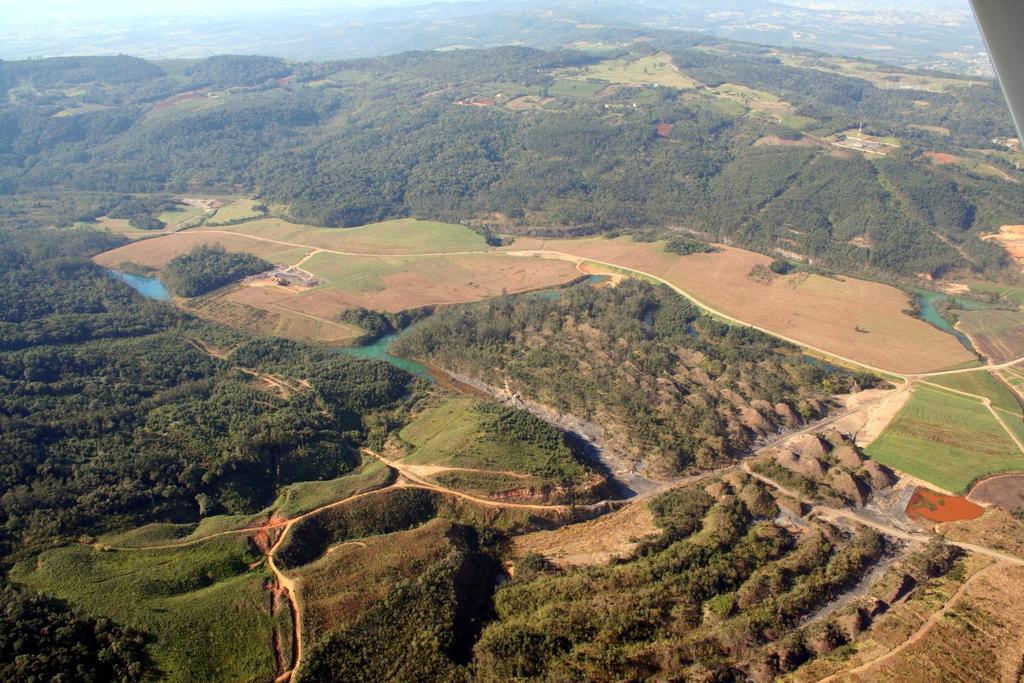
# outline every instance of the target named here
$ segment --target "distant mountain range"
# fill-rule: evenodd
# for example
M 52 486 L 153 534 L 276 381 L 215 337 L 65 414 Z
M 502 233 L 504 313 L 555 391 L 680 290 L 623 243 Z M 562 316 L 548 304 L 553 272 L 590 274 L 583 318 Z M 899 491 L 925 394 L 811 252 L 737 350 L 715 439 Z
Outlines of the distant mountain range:
M 152 18 L 114 18 L 98 16 L 91 21 L 8 17 L 0 59 L 77 54 L 130 54 L 151 59 L 195 58 L 224 53 L 259 53 L 300 60 L 371 57 L 413 49 L 438 49 L 518 44 L 547 48 L 577 42 L 621 42 L 664 30 L 701 31 L 732 39 L 784 46 L 802 47 L 881 60 L 895 65 L 991 76 L 989 61 L 966 0 L 917 0 L 909 3 L 861 2 L 853 10 L 848 3 L 803 1 L 767 2 L 752 0 L 612 0 L 520 0 L 512 2 L 447 2 L 375 8 L 318 9 Z

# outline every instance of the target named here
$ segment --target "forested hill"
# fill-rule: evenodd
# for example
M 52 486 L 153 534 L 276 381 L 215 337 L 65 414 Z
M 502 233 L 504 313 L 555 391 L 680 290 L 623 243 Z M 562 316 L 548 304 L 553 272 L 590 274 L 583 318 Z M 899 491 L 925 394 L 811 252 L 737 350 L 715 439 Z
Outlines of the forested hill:
M 110 235 L 81 231 L 0 231 L 0 454 L 0 555 L 8 559 L 49 542 L 152 521 L 194 521 L 215 513 L 255 513 L 271 503 L 284 483 L 337 477 L 360 462 L 356 451 L 374 425 L 374 416 L 389 409 L 410 392 L 412 377 L 388 364 L 347 358 L 325 350 L 278 340 L 255 340 L 187 317 L 168 306 L 145 300 L 82 256 L 115 245 Z
M 407 53 L 379 59 L 295 64 L 264 57 L 217 57 L 191 63 L 153 64 L 129 57 L 75 58 L 0 63 L 0 217 L 9 224 L 30 225 L 93 219 L 124 200 L 124 193 L 251 192 L 290 217 L 317 225 L 350 226 L 398 216 L 482 222 L 496 231 L 570 234 L 688 230 L 769 253 L 778 250 L 834 269 L 914 276 L 960 269 L 998 276 L 1007 263 L 1003 250 L 978 238 L 1006 223 L 1022 223 L 1022 152 L 1006 141 L 1014 131 L 995 83 L 916 72 L 808 52 L 786 51 L 667 32 L 635 44 L 548 52 L 525 48 Z

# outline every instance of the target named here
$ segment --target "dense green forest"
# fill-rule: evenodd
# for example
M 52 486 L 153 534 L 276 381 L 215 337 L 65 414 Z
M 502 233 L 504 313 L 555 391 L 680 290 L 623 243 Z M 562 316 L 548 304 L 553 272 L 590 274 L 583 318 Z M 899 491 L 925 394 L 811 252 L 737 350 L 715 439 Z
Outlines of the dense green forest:
M 25 546 L 155 520 L 187 521 L 218 512 L 255 512 L 272 501 L 280 484 L 335 477 L 359 463 L 355 447 L 365 436 L 365 418 L 392 406 L 410 392 L 412 377 L 387 364 L 353 359 L 306 345 L 272 340 L 253 340 L 189 318 L 167 306 L 143 299 L 80 255 L 108 248 L 115 238 L 97 232 L 23 232 L 3 235 L 0 251 L 0 419 L 3 423 L 0 474 L 1 548 L 7 553 Z M 313 388 L 285 397 L 260 387 L 255 378 L 262 372 L 307 380 Z M 202 344 L 234 349 L 226 360 L 204 352 Z
M 171 259 L 162 273 L 163 281 L 174 294 L 185 297 L 193 297 L 201 295 L 245 277 L 270 270 L 274 265 L 251 254 L 236 252 L 227 252 L 223 246 L 218 244 L 209 245 L 201 244 L 193 248 L 191 252 Z
M 699 36 L 655 33 L 654 39 L 599 56 L 570 50 L 547 52 L 524 48 L 401 54 L 372 60 L 291 64 L 264 57 L 222 56 L 169 70 L 132 58 L 70 58 L 0 63 L 0 87 L 8 96 L 0 106 L 0 220 L 10 224 L 70 223 L 110 213 L 126 193 L 253 192 L 296 219 L 318 225 L 351 226 L 395 216 L 471 221 L 493 230 L 569 234 L 685 228 L 711 240 L 725 240 L 767 252 L 779 247 L 836 270 L 905 275 L 967 269 L 997 277 L 1008 263 L 1002 250 L 977 236 L 1021 219 L 1024 185 L 955 165 L 936 166 L 921 155 L 927 151 L 990 153 L 986 163 L 1010 178 L 1020 175 L 993 140 L 1014 133 L 996 84 L 980 81 L 933 92 L 878 87 L 867 80 L 784 64 L 772 50 Z M 637 59 L 660 51 L 700 85 L 692 89 L 637 87 L 606 88 L 573 74 L 606 58 Z M 898 136 L 902 144 L 886 157 L 834 152 L 827 136 L 866 123 L 874 133 Z M 713 90 L 726 83 L 757 89 L 787 102 L 792 112 L 775 120 Z M 505 98 L 491 106 L 459 106 L 469 97 Z M 541 98 L 543 106 L 500 106 L 521 96 Z M 141 227 L 159 227 L 135 212 L 132 219 Z M 802 144 L 752 144 L 766 138 Z M 655 133 L 656 124 L 671 127 L 665 135 Z
M 95 683 L 110 681 L 125 683 L 142 680 L 149 663 L 144 646 L 144 636 L 119 627 L 108 619 L 88 617 L 79 613 L 57 600 L 4 587 L 2 592 L 3 608 L 0 612 L 0 677 L 9 681 L 48 681 L 71 680 Z
M 425 359 L 449 369 L 481 378 L 498 387 L 507 380 L 514 391 L 545 404 L 601 424 L 621 447 L 653 469 L 676 473 L 695 468 L 711 468 L 743 453 L 758 436 L 820 416 L 826 408 L 828 397 L 873 380 L 807 361 L 795 350 L 762 333 L 716 321 L 667 288 L 629 279 L 613 288 L 596 288 L 582 284 L 563 290 L 558 298 L 525 295 L 447 309 L 416 326 L 395 341 L 394 351 L 405 357 Z

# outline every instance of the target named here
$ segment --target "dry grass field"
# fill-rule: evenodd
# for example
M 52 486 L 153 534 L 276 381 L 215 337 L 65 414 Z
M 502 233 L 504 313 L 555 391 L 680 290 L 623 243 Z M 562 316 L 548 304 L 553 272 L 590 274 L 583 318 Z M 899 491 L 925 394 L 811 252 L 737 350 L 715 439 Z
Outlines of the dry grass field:
M 971 499 L 981 503 L 997 506 L 1010 510 L 1024 510 L 1024 474 L 1008 474 L 990 478 L 980 482 L 974 486 L 969 495 Z M 1021 528 L 1021 543 L 1024 547 L 1024 528 Z
M 395 581 L 402 579 L 413 579 L 427 566 L 442 559 L 453 548 L 448 537 L 452 524 L 444 520 L 436 519 L 415 529 L 341 544 L 328 551 L 325 556 L 299 571 L 305 616 L 304 631 L 310 643 L 320 634 L 337 629 L 355 620 L 365 609 L 384 596 Z
M 93 260 L 106 267 L 117 268 L 122 264 L 128 262 L 157 270 L 163 269 L 172 258 L 187 253 L 199 244 L 222 244 L 227 250 L 246 252 L 279 264 L 292 265 L 300 260 L 311 251 L 253 239 L 240 235 L 225 234 L 189 231 L 140 240 L 96 256 Z
M 625 556 L 636 547 L 638 540 L 658 532 L 650 507 L 645 502 L 637 502 L 595 519 L 550 530 L 536 531 L 515 537 L 512 542 L 514 554 L 519 557 L 532 553 L 541 554 L 555 564 L 580 566 L 603 564 L 615 557 Z
M 680 256 L 663 251 L 663 242 L 637 243 L 627 237 L 614 239 L 592 238 L 573 240 L 555 240 L 544 243 L 545 249 L 643 271 L 670 282 L 706 305 L 725 314 L 780 335 L 862 363 L 894 372 L 909 373 L 945 369 L 974 360 L 972 355 L 954 337 L 904 313 L 910 304 L 905 293 L 885 285 L 846 277 L 834 278 L 798 273 L 785 276 L 750 277 L 756 267 L 769 265 L 770 257 L 725 246 L 715 253 Z
M 554 286 L 570 281 L 581 275 L 571 263 L 552 259 L 515 257 L 499 253 L 417 257 L 346 257 L 322 252 L 315 255 L 303 264 L 304 268 L 325 282 L 324 294 L 309 292 L 298 296 L 291 306 L 309 312 L 316 303 L 300 300 L 323 298 L 341 309 L 360 306 L 377 310 L 396 311 L 423 306 L 475 301 L 499 295 L 503 292 L 513 293 Z

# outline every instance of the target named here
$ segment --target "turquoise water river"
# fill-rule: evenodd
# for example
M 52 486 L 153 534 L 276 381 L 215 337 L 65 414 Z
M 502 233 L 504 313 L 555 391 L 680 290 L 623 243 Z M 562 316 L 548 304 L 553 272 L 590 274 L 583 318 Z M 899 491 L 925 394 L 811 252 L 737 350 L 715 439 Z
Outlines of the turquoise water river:
M 426 380 L 432 381 L 428 369 L 420 363 L 392 355 L 387 351 L 390 344 L 399 334 L 389 334 L 368 345 L 357 347 L 347 347 L 335 349 L 340 353 L 352 357 L 386 361 L 399 368 Z
M 938 303 L 950 300 L 953 302 L 953 308 L 963 310 L 983 310 L 1001 308 L 996 304 L 990 304 L 923 289 L 916 289 L 914 292 L 917 298 L 921 318 L 941 330 L 953 335 L 967 348 L 972 352 L 976 351 L 968 338 L 963 334 L 954 328 L 952 324 L 941 315 L 937 307 Z

